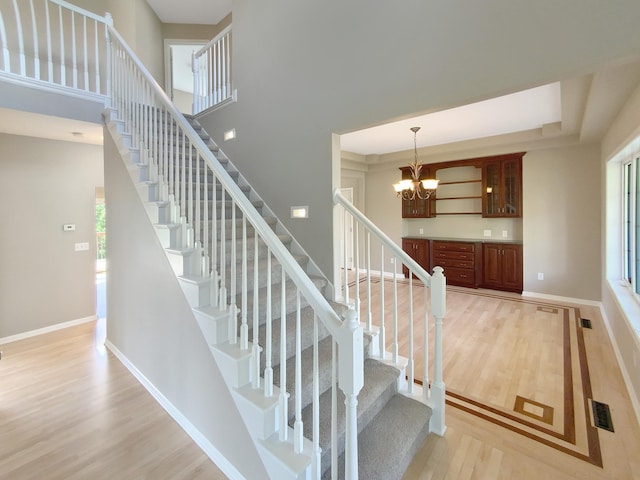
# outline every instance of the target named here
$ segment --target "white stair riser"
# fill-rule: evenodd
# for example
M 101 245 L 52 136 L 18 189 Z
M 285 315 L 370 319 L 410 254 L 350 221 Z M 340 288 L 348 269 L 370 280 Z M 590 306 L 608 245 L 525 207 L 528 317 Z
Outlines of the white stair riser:
M 241 358 L 233 358 L 215 347 L 210 348 L 224 377 L 227 384 L 232 388 L 239 388 L 246 385 L 250 382 L 250 369 L 251 355 L 248 353 Z
M 228 341 L 228 313 L 215 318 L 197 310 L 193 310 L 196 318 L 206 340 L 209 345 L 216 345 Z
M 156 201 L 158 197 L 157 194 L 157 183 L 142 182 L 144 183 L 136 183 L 136 187 L 141 198 L 145 203 Z
M 158 224 L 156 224 L 155 227 L 157 235 L 164 249 L 165 248 L 174 249 L 178 249 L 182 247 L 181 229 L 178 225 L 174 226 L 169 226 Z
M 262 408 L 249 400 L 240 393 L 236 391 L 234 395 L 239 406 L 243 412 L 243 417 L 250 432 L 254 437 L 263 440 L 276 433 L 279 425 L 278 405 L 276 401 L 268 408 Z
M 210 287 L 209 282 L 204 282 L 194 283 L 181 279 L 180 284 L 181 288 L 191 307 L 203 307 L 210 304 Z
M 169 250 L 167 250 L 167 256 L 172 267 L 172 268 L 177 276 L 188 275 L 192 275 L 199 273 L 200 267 L 198 260 L 197 255 L 193 252 L 186 254 Z

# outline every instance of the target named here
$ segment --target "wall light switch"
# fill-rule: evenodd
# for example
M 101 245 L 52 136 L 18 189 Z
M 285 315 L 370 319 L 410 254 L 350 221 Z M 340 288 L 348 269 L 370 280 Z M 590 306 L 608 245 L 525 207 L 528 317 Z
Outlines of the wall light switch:
M 492 231 L 490 230 L 484 230 L 484 236 L 487 237 L 491 237 L 492 233 Z
M 75 243 L 74 248 L 76 252 L 81 251 L 88 251 L 89 249 L 89 243 L 87 242 L 83 242 L 81 243 Z
M 537 275 L 538 280 L 544 280 L 544 273 L 540 272 Z

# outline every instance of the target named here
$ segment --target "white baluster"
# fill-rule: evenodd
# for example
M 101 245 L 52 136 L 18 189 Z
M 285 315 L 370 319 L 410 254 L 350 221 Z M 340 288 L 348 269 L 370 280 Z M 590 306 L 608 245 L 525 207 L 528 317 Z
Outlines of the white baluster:
M 52 56 L 51 21 L 49 7 L 49 3 L 48 0 L 45 4 L 46 38 L 47 36 L 47 58 L 48 80 L 50 83 L 54 83 L 53 65 Z M 108 29 L 105 29 L 105 34 L 107 49 L 107 69 L 111 65 L 112 59 L 109 54 L 110 54 L 110 42 Z M 107 91 L 108 96 L 112 92 Z M 109 79 L 109 76 L 106 77 Z
M 409 304 L 408 327 L 408 339 L 409 343 L 408 347 L 408 363 L 407 367 L 408 385 L 408 390 L 411 395 L 414 391 L 414 351 L 413 316 L 413 274 L 411 270 L 409 270 Z
M 349 290 L 348 267 L 348 247 L 349 233 L 348 212 L 344 209 L 343 216 L 343 249 L 344 263 L 343 267 L 344 277 L 344 300 L 345 304 L 349 304 Z
M 227 300 L 226 273 L 226 221 L 226 190 L 221 186 L 220 215 L 220 269 L 219 273 L 220 279 L 220 284 L 219 305 L 222 310 L 226 310 L 228 304 L 235 305 L 235 298 L 232 297 L 228 303 Z M 232 200 L 232 215 L 235 215 L 235 207 Z M 232 256 L 234 246 L 232 242 Z M 231 264 L 233 269 L 233 257 Z M 236 312 L 231 312 L 233 316 Z
M 211 268 L 209 261 L 209 187 L 208 185 L 209 169 L 206 163 L 204 163 L 204 185 L 203 189 L 204 195 L 204 216 L 203 239 L 204 239 L 203 246 L 203 260 L 202 275 L 210 278 Z M 213 182 L 215 183 L 215 178 Z
M 22 26 L 21 18 L 19 8 L 16 0 L 13 0 L 14 11 L 15 15 L 19 49 L 18 53 L 19 57 L 20 75 L 22 76 L 26 76 L 26 64 L 25 59 L 24 40 Z
M 32 25 L 34 47 L 34 78 L 40 81 L 40 68 L 39 49 L 39 45 L 37 31 L 37 27 L 34 7 L 33 0 L 30 0 L 30 5 Z
M 196 190 L 195 207 L 195 215 L 193 223 L 194 225 L 194 239 L 195 241 L 194 246 L 197 252 L 197 256 L 201 254 L 201 181 L 200 177 L 201 169 L 201 159 L 199 151 L 196 155 L 196 160 L 195 171 L 196 175 L 195 186 Z
M 261 349 L 259 343 L 259 301 L 258 260 L 258 248 L 259 240 L 257 230 L 254 230 L 254 256 L 253 289 L 253 321 L 252 360 L 253 358 L 252 380 L 253 388 L 257 390 L 260 386 L 260 355 Z
M 88 58 L 88 48 L 87 25 L 87 17 L 83 15 L 83 50 L 84 72 L 84 78 L 83 76 L 84 84 L 84 91 L 90 91 L 89 79 Z M 98 63 L 99 59 L 96 55 L 95 61 Z
M 280 315 L 281 319 L 280 342 L 280 394 L 279 398 L 280 414 L 279 439 L 283 442 L 288 440 L 288 403 L 289 395 L 286 390 L 286 376 L 287 372 L 286 365 L 287 358 L 286 343 L 286 326 L 287 322 L 286 315 L 286 291 L 285 287 L 286 281 L 286 276 L 285 269 L 281 268 L 281 302 Z
M 59 28 L 60 42 L 60 84 L 66 87 L 66 69 L 65 56 L 64 33 L 62 7 L 58 5 Z
M 366 259 L 367 281 L 367 319 L 366 323 L 367 327 L 367 331 L 372 332 L 372 315 L 371 292 L 371 257 L 370 232 L 367 232 L 366 243 Z
M 360 282 L 359 281 L 360 272 L 359 253 L 359 225 L 352 216 L 351 226 L 355 231 L 355 244 L 353 248 L 353 252 L 355 263 L 355 309 L 360 319 L 361 311 Z
M 321 465 L 321 449 L 319 445 L 320 429 L 320 423 L 319 418 L 320 414 L 319 401 L 319 373 L 318 350 L 318 320 L 316 315 L 314 313 L 313 348 L 313 423 L 312 428 L 313 448 L 314 454 L 313 458 L 314 470 L 313 478 L 319 480 L 322 472 Z
M 232 201 L 231 249 L 230 270 L 230 280 L 231 288 L 229 305 L 230 303 L 231 330 L 231 344 L 237 344 L 237 318 L 238 314 L 237 309 L 237 301 L 236 299 L 237 293 L 237 229 L 236 206 L 235 201 Z M 222 272 L 226 272 L 226 265 L 221 267 Z M 226 291 L 225 293 L 224 303 L 226 304 Z
M 272 353 L 272 326 L 271 281 L 271 272 L 272 266 L 271 261 L 271 251 L 267 247 L 267 262 L 266 307 L 265 315 L 266 319 L 265 357 L 264 388 L 264 393 L 266 397 L 273 397 L 273 373 L 271 357 Z
M 338 480 L 338 452 L 337 401 L 338 380 L 337 379 L 337 345 L 335 340 L 332 336 L 332 366 L 331 389 L 331 443 L 330 447 L 331 455 L 331 480 Z
M 78 84 L 77 65 L 77 52 L 76 37 L 75 12 L 71 11 L 71 32 L 72 54 L 72 70 L 73 88 L 77 88 Z
M 429 329 L 428 320 L 429 317 L 428 312 L 428 301 L 427 288 L 425 284 L 423 289 L 424 295 L 424 312 L 423 327 L 424 331 L 423 338 L 423 376 L 422 380 L 423 384 L 423 401 L 426 403 L 429 397 L 430 388 L 429 387 Z
M 95 85 L 94 92 L 98 94 L 102 93 L 101 87 L 100 64 L 99 48 L 98 37 L 99 24 L 97 20 L 94 20 L 94 53 Z
M 302 378 L 301 355 L 301 308 L 300 293 L 298 289 L 296 292 L 296 333 L 295 356 L 295 411 L 294 434 L 294 452 L 298 454 L 303 452 L 303 423 L 301 415 Z
M 393 260 L 393 336 L 392 357 L 394 363 L 398 363 L 398 307 L 397 284 L 397 257 L 394 256 L 392 260 Z
M 248 286 L 247 277 L 248 273 L 247 262 L 247 240 L 246 217 L 243 211 L 242 222 L 242 266 L 241 311 L 241 350 L 248 350 L 248 321 L 247 317 L 248 301 Z
M 3 71 L 10 72 L 11 68 L 10 67 L 10 54 L 9 50 L 7 46 L 7 40 L 5 24 L 2 16 L 2 12 L 0 12 L 0 39 L 2 42 L 3 66 Z
M 384 244 L 381 247 L 381 261 L 380 296 L 380 322 L 379 345 L 380 356 L 384 359 L 386 356 L 386 344 L 385 321 L 385 301 L 384 297 L 385 293 L 384 282 L 385 282 L 384 273 L 385 258 L 384 251 Z

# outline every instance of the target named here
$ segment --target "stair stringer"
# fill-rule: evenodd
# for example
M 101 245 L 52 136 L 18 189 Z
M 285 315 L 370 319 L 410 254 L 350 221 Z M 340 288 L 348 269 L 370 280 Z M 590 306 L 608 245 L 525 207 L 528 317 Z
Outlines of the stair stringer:
M 179 281 L 182 290 L 225 382 L 267 472 L 272 479 L 293 480 L 311 479 L 312 443 L 305 437 L 302 454 L 294 454 L 291 442 L 279 442 L 279 406 L 277 401 L 279 390 L 274 386 L 274 396 L 267 399 L 261 391 L 252 389 L 250 372 L 251 342 L 248 350 L 242 351 L 238 345 L 229 345 L 228 332 L 231 312 L 210 306 L 211 279 L 200 276 L 200 265 L 197 252 L 193 248 L 184 247 L 185 239 L 179 234 L 167 237 L 164 233 L 168 230 L 183 231 L 181 223 L 173 223 L 163 210 L 167 205 L 156 200 L 159 186 L 156 180 L 151 180 L 147 169 L 148 161 L 144 153 L 133 147 L 131 135 L 124 131 L 123 123 L 113 116 L 117 113 L 110 110 L 105 115 L 106 124 L 120 151 L 120 156 L 128 171 L 151 224 L 155 227 L 156 234 L 164 249 L 167 259 Z M 288 438 L 293 439 L 293 430 L 289 427 Z

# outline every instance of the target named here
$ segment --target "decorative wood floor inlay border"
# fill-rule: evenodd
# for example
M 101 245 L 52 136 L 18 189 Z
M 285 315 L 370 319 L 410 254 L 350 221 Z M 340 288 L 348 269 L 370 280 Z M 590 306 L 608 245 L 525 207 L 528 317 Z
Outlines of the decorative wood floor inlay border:
M 545 421 L 546 417 L 544 413 L 542 418 L 514 408 L 517 415 L 509 411 L 466 396 L 447 388 L 447 405 L 483 419 L 591 464 L 602 467 L 602 456 L 597 428 L 593 426 L 590 417 L 590 400 L 592 396 L 591 384 L 583 334 L 580 322 L 581 315 L 579 307 L 572 307 L 530 300 L 517 297 L 505 296 L 492 292 L 476 291 L 448 286 L 448 290 L 454 292 L 488 297 L 509 301 L 538 305 L 540 310 L 549 313 L 562 312 L 563 322 L 563 342 L 564 410 L 564 424 L 561 433 L 545 427 L 541 423 L 552 424 L 552 421 Z M 582 385 L 574 390 L 574 368 L 572 368 L 572 356 L 576 361 L 578 378 L 575 383 Z M 579 419 L 580 429 L 576 429 L 576 415 L 580 415 Z M 526 402 L 545 407 L 539 403 L 523 399 Z M 574 405 L 580 405 L 579 411 L 575 411 Z M 526 420 L 523 415 L 533 420 Z
M 550 425 L 553 425 L 553 417 L 554 411 L 553 407 L 540 403 L 530 399 L 527 399 L 517 394 L 514 406 L 514 411 L 523 415 L 526 415 L 539 420 Z

